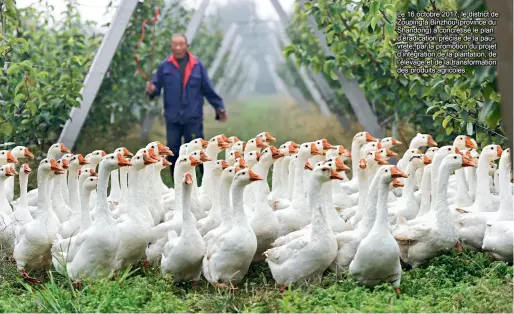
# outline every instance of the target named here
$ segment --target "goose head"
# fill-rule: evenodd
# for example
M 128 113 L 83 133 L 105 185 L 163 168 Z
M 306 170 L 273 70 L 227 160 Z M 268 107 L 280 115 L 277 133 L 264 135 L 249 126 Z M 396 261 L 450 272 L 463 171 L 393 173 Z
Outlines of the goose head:
M 41 170 L 46 173 L 49 174 L 51 173 L 58 174 L 63 171 L 62 167 L 59 166 L 54 158 L 44 158 L 40 163 L 37 171 Z
M 227 159 L 226 159 L 229 164 L 229 165 L 233 165 L 237 158 L 241 158 L 242 156 L 240 152 L 236 150 L 231 150 L 228 154 L 228 155 Z
M 421 154 L 421 151 L 419 149 L 415 148 L 410 148 L 412 149 L 407 149 L 404 154 L 402 158 L 406 158 L 407 160 L 411 158 L 409 157 L 412 157 L 412 155 L 417 154 Z
M 231 150 L 234 150 L 239 152 L 242 153 L 245 151 L 246 147 L 246 142 L 244 141 L 237 141 L 232 145 Z
M 431 161 L 426 155 L 422 154 L 414 154 L 409 160 L 409 164 L 412 164 L 416 170 L 417 169 L 423 167 L 423 166 L 431 163 Z
M 206 141 L 202 138 L 196 138 L 188 143 L 188 152 L 190 152 L 198 150 L 202 150 L 207 148 L 208 142 Z
M 497 164 L 493 162 L 490 162 L 489 171 L 489 176 L 494 176 L 497 170 Z
M 476 167 L 475 163 L 472 159 L 462 155 L 463 154 L 449 154 L 444 157 L 441 167 L 443 167 L 443 165 L 450 165 L 451 172 L 452 171 L 456 170 L 462 167 Z
M 425 134 L 417 133 L 415 137 L 411 140 L 410 145 L 411 147 L 415 147 L 417 148 L 427 146 L 437 146 L 437 144 L 433 139 L 431 135 L 427 134 Z
M 319 150 L 314 142 L 308 142 L 301 144 L 300 148 L 298 152 L 298 156 L 307 159 L 312 157 L 313 156 L 322 154 L 322 151 Z
M 365 131 L 364 132 L 360 132 L 355 135 L 352 141 L 352 143 L 356 143 L 360 145 L 363 145 L 368 142 L 372 142 L 376 141 L 376 137 L 375 139 L 369 132 Z
M 262 151 L 260 150 L 266 148 L 270 145 L 268 143 L 261 138 L 259 137 L 248 140 L 244 149 L 244 152 L 257 151 Z
M 0 167 L 0 178 L 4 179 L 8 177 L 13 176 L 16 174 L 16 170 L 10 165 L 7 164 Z
M 262 177 L 258 175 L 250 169 L 243 169 L 239 171 L 238 171 L 234 177 L 233 182 L 234 185 L 243 186 L 247 185 L 253 182 L 263 180 L 263 178 Z
M 179 149 L 179 156 L 183 156 L 187 155 L 188 148 L 189 144 L 187 143 L 183 144 L 182 144 Z
M 172 165 L 172 163 L 166 159 L 167 158 L 163 156 L 159 156 L 159 158 L 156 163 L 156 166 L 159 171 L 167 167 L 168 166 Z
M 373 152 L 368 152 L 365 157 L 366 164 L 367 166 L 374 165 L 374 166 L 379 165 L 388 165 L 388 163 L 377 150 Z
M 78 154 L 76 155 L 75 155 L 69 159 L 69 169 L 73 171 L 77 171 L 84 165 L 89 164 L 86 159 L 81 155 L 83 154 Z M 102 158 L 102 159 L 106 157 L 107 157 L 107 155 Z
M 511 163 L 510 152 L 510 148 L 506 148 L 508 149 L 503 150 L 503 152 L 500 159 L 500 165 L 503 167 L 507 168 L 511 168 Z
M 330 163 L 325 163 L 313 169 L 311 176 L 311 180 L 317 180 L 321 182 L 327 182 L 334 179 L 338 180 L 342 180 L 344 179 L 336 170 L 332 168 Z
M 260 138 L 263 141 L 267 143 L 275 142 L 276 140 L 276 138 L 272 136 L 271 136 L 269 132 L 262 132 L 257 135 L 256 138 Z
M 64 169 L 65 170 L 67 170 L 69 167 L 69 163 L 67 158 L 62 158 L 62 157 L 58 160 L 57 161 L 58 165 Z
M 86 159 L 88 163 L 95 166 L 99 164 L 100 160 L 105 156 L 108 155 L 102 150 L 96 150 L 86 156 Z
M 107 171 L 111 172 L 110 171 L 118 169 L 122 167 L 132 166 L 131 161 L 130 161 L 124 158 L 121 153 L 115 153 L 117 154 L 111 153 L 113 154 L 108 154 L 101 159 L 100 163 L 100 167 L 105 167 Z
M 219 152 L 223 149 L 228 149 L 229 147 L 229 143 L 223 140 L 223 136 L 219 135 L 212 138 L 208 141 L 207 150 L 215 149 L 215 152 Z
M 189 156 L 193 156 L 197 159 L 202 163 L 205 162 L 213 160 L 202 150 L 197 150 L 190 153 Z
M 362 146 L 361 151 L 361 156 L 365 156 L 370 152 L 374 152 L 378 150 L 383 148 L 380 142 L 376 142 L 369 142 Z
M 216 175 L 221 175 L 222 171 L 230 166 L 229 165 L 225 160 L 216 160 L 214 163 L 213 170 L 212 168 L 213 173 L 218 174 Z
M 26 164 L 23 164 L 20 170 L 20 172 L 22 172 L 26 174 L 27 175 L 31 174 L 32 171 L 29 165 L 25 163 Z
M 133 152 L 132 154 L 126 147 L 121 147 L 117 148 L 114 152 L 115 153 L 119 153 L 123 155 L 121 156 L 127 157 L 131 157 L 133 156 Z
M 337 149 L 338 154 L 346 160 L 346 159 L 351 158 L 352 154 L 351 151 L 345 149 L 343 145 L 337 145 L 336 144 L 335 149 Z
M 284 157 L 284 154 L 278 150 L 275 146 L 272 145 L 262 151 L 259 158 L 259 162 L 262 163 L 270 165 L 276 160 L 280 158 Z
M 447 145 L 439 148 L 438 150 L 435 154 L 433 160 L 438 159 L 442 161 L 444 157 L 450 154 L 462 154 L 460 150 L 457 147 L 453 146 Z
M 12 151 L 4 150 L 0 150 L 0 163 L 1 165 L 9 163 L 16 164 L 18 163 L 18 161 L 11 152 Z
M 62 143 L 56 143 L 52 145 L 49 147 L 47 155 L 48 156 L 51 158 L 55 158 L 57 155 L 67 153 L 71 153 L 71 151 Z
M 471 137 L 464 135 L 460 135 L 455 138 L 453 145 L 461 150 L 470 149 L 477 149 L 477 147 L 476 142 L 473 142 L 471 138 Z
M 143 152 L 144 153 L 137 154 L 131 158 L 132 167 L 134 167 L 137 171 L 141 170 L 147 166 L 150 165 L 157 163 L 159 160 L 152 157 L 148 154 Z
M 237 157 L 233 165 L 233 166 L 239 169 L 244 169 L 248 168 L 248 166 L 244 157 L 239 157 L 238 159 Z
M 391 184 L 393 188 L 397 188 L 404 187 L 404 185 L 400 180 L 396 178 L 396 179 L 393 180 Z
M 91 191 L 95 190 L 97 186 L 98 178 L 97 176 L 91 176 L 85 180 L 83 184 L 83 188 L 87 190 L 87 191 Z
M 152 148 L 153 148 L 154 152 L 159 155 L 162 156 L 174 156 L 173 152 L 171 151 L 169 147 L 163 144 L 159 141 L 155 141 L 150 143 L 146 146 L 147 149 Z
M 228 138 L 227 142 L 232 145 L 240 141 L 240 139 L 236 136 L 232 136 L 228 137 Z
M 299 145 L 293 141 L 289 141 L 283 144 L 279 147 L 279 151 L 285 156 L 290 156 L 288 155 L 294 154 L 298 152 Z
M 177 159 L 175 168 L 179 170 L 182 174 L 183 173 L 190 171 L 195 167 L 201 164 L 201 161 L 194 156 L 192 155 L 187 155 L 189 156 L 184 156 Z
M 241 169 L 237 167 L 231 166 L 229 166 L 223 170 L 221 176 L 221 180 L 227 183 L 229 183 L 231 184 L 237 172 L 239 172 Z
M 334 147 L 334 146 L 330 144 L 327 140 L 328 139 L 321 139 L 313 143 L 317 144 L 316 145 L 317 149 L 325 154 L 329 149 L 333 149 Z
M 434 158 L 435 154 L 438 150 L 440 148 L 436 147 L 430 147 L 426 150 L 425 155 L 432 160 Z
M 310 161 L 307 160 L 305 163 L 304 170 L 308 170 L 311 171 L 313 170 L 313 166 L 310 162 Z M 322 163 L 324 162 L 319 162 Z
M 487 145 L 482 151 L 480 154 L 479 160 L 483 158 L 490 162 L 496 160 L 500 158 L 503 152 L 503 150 L 500 145 L 490 144 L 492 145 Z
M 403 143 L 397 140 L 392 137 L 386 137 L 381 140 L 381 143 L 384 148 L 389 148 L 389 149 L 395 146 L 401 145 Z
M 247 167 L 251 169 L 253 166 L 259 162 L 261 155 L 262 154 L 258 151 L 248 151 L 250 152 L 245 152 L 243 156 L 245 161 L 246 161 Z
M 34 159 L 34 156 L 27 147 L 23 146 L 17 146 L 11 150 L 12 155 L 17 159 Z
M 392 157 L 397 156 L 397 153 L 388 148 L 381 148 L 383 149 L 379 149 L 378 151 L 384 159 L 388 159 Z
M 90 168 L 89 169 L 87 165 L 86 167 L 82 168 L 79 172 L 79 180 L 84 180 L 87 178 L 92 177 L 96 177 L 98 176 L 94 169 Z
M 381 182 L 388 185 L 391 184 L 394 179 L 401 178 L 407 178 L 408 176 L 397 167 L 392 165 L 385 165 L 381 167 L 377 171 L 376 175 L 380 181 Z

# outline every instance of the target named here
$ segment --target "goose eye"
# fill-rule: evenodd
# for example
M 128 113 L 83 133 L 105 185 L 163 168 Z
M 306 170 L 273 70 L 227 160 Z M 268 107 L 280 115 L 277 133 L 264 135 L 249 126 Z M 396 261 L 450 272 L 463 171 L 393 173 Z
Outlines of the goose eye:
M 454 155 L 454 159 L 457 159 L 456 155 L 455 157 Z
M 114 159 L 113 155 L 111 158 L 112 159 Z
M 495 148 L 491 147 L 491 151 L 492 150 Z
M 388 171 L 389 170 L 385 170 L 386 174 Z
M 451 151 L 451 148 L 448 148 L 448 151 Z

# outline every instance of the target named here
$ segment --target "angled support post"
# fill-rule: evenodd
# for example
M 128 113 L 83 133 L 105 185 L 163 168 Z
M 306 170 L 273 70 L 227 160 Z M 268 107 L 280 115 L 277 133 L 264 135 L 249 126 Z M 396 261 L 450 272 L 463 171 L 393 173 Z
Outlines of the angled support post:
M 331 117 L 331 112 L 320 91 L 316 87 L 315 83 L 310 79 L 309 73 L 317 83 L 318 87 L 323 84 L 319 82 L 325 79 L 322 76 L 313 72 L 309 66 L 308 69 L 309 75 L 306 70 L 302 65 L 299 70 L 301 76 L 313 99 L 319 107 L 322 114 L 327 117 Z M 275 10 L 279 16 L 280 20 L 278 24 L 278 32 L 281 40 L 285 46 L 290 45 L 290 41 L 286 34 L 285 35 L 286 24 L 289 18 L 278 1 L 279 0 L 271 0 L 272 3 Z
M 92 63 L 84 82 L 84 86 L 81 91 L 82 99 L 79 107 L 71 108 L 70 117 L 66 122 L 60 135 L 58 141 L 71 148 L 73 148 L 95 98 L 114 54 L 139 0 L 122 0 L 119 5 L 109 29 L 105 35 Z
M 187 38 L 189 43 L 192 43 L 195 37 L 203 19 L 207 7 L 210 1 L 211 0 L 202 0 L 202 1 L 199 7 L 194 13 L 192 18 L 189 23 L 185 34 Z
M 233 61 L 231 61 L 229 68 L 228 67 L 227 72 L 223 79 L 222 85 L 220 86 L 219 93 L 224 94 L 227 96 L 231 86 L 230 84 L 233 82 L 233 79 L 236 75 L 237 70 L 239 67 L 242 61 L 245 57 L 245 53 L 243 49 L 237 53 L 237 54 Z
M 225 64 L 226 68 L 225 67 L 223 75 L 216 83 L 215 88 L 217 92 L 221 92 L 221 90 L 225 84 L 225 83 L 227 79 L 227 74 L 230 70 L 240 53 L 241 53 L 240 48 L 242 42 L 242 38 L 239 34 L 234 41 L 233 44 L 230 49 L 226 60 L 227 60 Z
M 242 62 L 243 66 L 241 70 L 238 74 L 237 80 L 235 82 L 230 90 L 229 94 L 229 98 L 237 99 L 239 92 L 246 82 L 251 66 L 251 57 L 247 56 Z
M 310 111 L 308 103 L 303 94 L 296 86 L 293 85 L 289 87 L 292 95 L 296 101 L 299 106 L 305 111 Z M 275 36 L 270 35 L 270 41 L 272 52 L 277 60 L 278 60 L 280 64 L 286 64 L 286 61 L 282 53 L 281 49 L 279 45 L 278 40 Z
M 346 97 L 349 101 L 354 112 L 361 125 L 374 136 L 379 137 L 384 137 L 384 131 L 380 126 L 378 120 L 357 81 L 348 79 L 344 75 L 344 74 L 338 71 L 336 74 L 340 83 L 344 87 L 343 90 Z M 308 19 L 309 24 L 313 30 L 325 55 L 330 56 L 334 56 L 334 53 L 331 51 L 326 43 L 325 36 L 322 30 L 319 30 L 313 16 L 309 14 Z M 301 7 L 304 8 L 305 0 L 300 0 Z
M 245 65 L 249 65 L 251 61 L 253 58 L 250 56 L 246 55 L 242 55 L 242 58 L 239 60 L 238 64 L 235 68 L 233 75 L 227 79 L 230 79 L 228 88 L 227 89 L 226 93 L 225 93 L 228 98 L 233 98 L 234 94 L 238 87 L 240 85 L 243 78 L 241 74 L 245 71 L 244 70 Z
M 237 26 L 235 23 L 232 23 L 229 28 L 225 34 L 220 46 L 220 47 L 216 53 L 216 56 L 212 64 L 208 69 L 210 77 L 213 78 L 217 72 L 218 69 L 222 62 L 222 61 L 228 50 L 230 45 L 233 41 L 235 36 L 236 36 Z
M 243 86 L 242 87 L 237 97 L 240 98 L 246 97 L 250 92 L 251 88 L 250 86 L 255 82 L 257 76 L 258 66 L 254 63 L 253 63 L 248 73 L 248 75 Z

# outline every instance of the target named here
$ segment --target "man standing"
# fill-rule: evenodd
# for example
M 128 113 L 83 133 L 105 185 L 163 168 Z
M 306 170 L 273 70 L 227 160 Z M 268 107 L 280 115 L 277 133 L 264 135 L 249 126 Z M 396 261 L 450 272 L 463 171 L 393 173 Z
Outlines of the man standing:
M 202 62 L 188 51 L 189 46 L 185 35 L 180 34 L 172 36 L 171 46 L 172 55 L 163 61 L 159 66 L 151 81 L 147 82 L 145 91 L 152 99 L 160 94 L 164 88 L 164 115 L 166 123 L 167 137 L 167 144 L 176 156 L 170 156 L 169 161 L 173 163 L 171 167 L 172 175 L 182 141 L 183 136 L 185 144 L 196 138 L 203 138 L 203 104 L 204 96 L 216 111 L 216 120 L 226 121 L 227 117 L 222 99 L 215 91 Z

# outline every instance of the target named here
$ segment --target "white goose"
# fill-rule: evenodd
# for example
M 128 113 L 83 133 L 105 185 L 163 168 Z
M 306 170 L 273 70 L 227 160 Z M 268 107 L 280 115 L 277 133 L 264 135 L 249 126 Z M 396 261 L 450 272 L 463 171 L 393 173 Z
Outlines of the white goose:
M 110 183 L 111 181 L 110 188 L 111 186 L 110 191 L 108 198 L 109 202 L 115 204 L 113 205 L 118 205 L 120 201 L 121 196 L 120 177 L 119 171 L 120 170 L 116 169 L 111 172 L 110 177 Z M 131 157 L 134 155 L 125 147 L 119 147 L 113 152 L 116 153 L 120 153 L 125 157 Z
M 117 253 L 120 242 L 120 233 L 116 225 L 116 221 L 112 217 L 108 209 L 107 194 L 107 189 L 110 172 L 120 167 L 130 166 L 132 164 L 119 153 L 117 154 L 110 154 L 102 158 L 99 167 L 97 191 L 97 200 L 95 218 L 90 228 L 81 234 L 76 243 L 79 247 L 76 254 L 71 262 L 67 266 L 67 272 L 69 277 L 73 280 L 77 281 L 84 277 L 94 278 L 99 277 L 108 277 L 112 276 L 115 266 Z
M 309 205 L 312 209 L 312 227 L 310 232 L 299 238 L 282 246 L 273 248 L 265 252 L 267 262 L 271 270 L 274 279 L 283 289 L 301 280 L 309 279 L 319 277 L 329 266 L 334 259 L 337 252 L 337 244 L 321 201 L 322 184 L 332 179 L 343 179 L 337 172 L 326 165 L 314 169 L 310 179 L 309 196 Z
M 352 155 L 352 179 L 348 182 L 342 182 L 341 185 L 345 190 L 347 194 L 349 194 L 357 192 L 359 188 L 357 175 L 355 175 L 358 171 L 359 163 L 361 158 L 360 153 L 360 148 L 368 142 L 373 142 L 377 139 L 373 137 L 367 132 L 358 132 L 354 137 L 352 141 L 352 145 L 351 149 Z
M 37 205 L 38 209 L 37 214 L 34 220 L 24 225 L 21 229 L 19 235 L 16 239 L 14 250 L 14 258 L 17 264 L 18 272 L 27 280 L 35 282 L 40 282 L 35 278 L 30 277 L 26 271 L 45 269 L 49 269 L 52 263 L 51 254 L 51 245 L 56 236 L 59 231 L 59 221 L 51 213 L 49 191 L 49 177 L 51 172 L 55 172 L 56 175 L 63 173 L 63 169 L 59 167 L 55 159 L 51 158 L 45 158 L 40 163 L 38 169 L 38 198 Z
M 13 176 L 17 173 L 13 166 L 8 164 L 0 166 L 0 230 L 3 232 L 0 232 L 0 247 L 11 249 L 13 248 L 15 241 L 15 237 L 16 221 L 14 220 L 13 213 L 11 206 L 7 200 L 5 193 L 7 177 L 8 178 Z
M 12 219 L 17 226 L 15 228 L 15 234 L 17 238 L 21 227 L 30 222 L 34 220 L 30 212 L 26 196 L 27 190 L 28 178 L 32 171 L 28 164 L 23 164 L 21 167 L 19 176 L 20 186 L 20 196 L 18 205 L 15 208 L 12 215 Z
M 27 147 L 23 146 L 15 146 L 11 151 L 12 156 L 16 159 L 20 161 L 23 161 L 27 159 L 34 159 L 34 156 Z M 6 183 L 6 196 L 9 203 L 12 203 L 14 194 L 14 176 L 12 176 L 7 178 Z
M 268 200 L 273 210 L 280 209 L 287 207 L 291 204 L 287 197 L 287 190 L 288 166 L 291 159 L 285 158 L 298 152 L 299 145 L 293 141 L 288 141 L 280 146 L 279 149 L 283 156 L 277 159 L 273 165 L 272 178 L 272 190 L 268 196 Z

